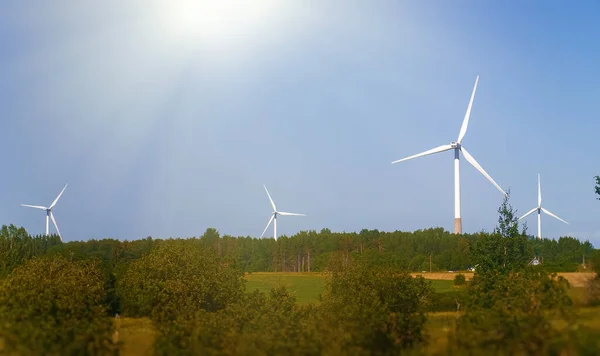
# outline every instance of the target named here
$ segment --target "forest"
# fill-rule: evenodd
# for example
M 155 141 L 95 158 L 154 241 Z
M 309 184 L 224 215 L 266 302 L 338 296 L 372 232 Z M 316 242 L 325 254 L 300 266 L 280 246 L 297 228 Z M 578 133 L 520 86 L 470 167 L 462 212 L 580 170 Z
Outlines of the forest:
M 161 239 L 148 238 L 130 241 L 111 239 L 76 241 L 61 243 L 58 235 L 42 236 L 30 236 L 24 229 L 11 226 L 2 226 L 0 234 L 0 273 L 5 275 L 26 259 L 36 256 L 57 253 L 74 260 L 93 258 L 100 260 L 104 265 L 113 269 L 138 259 L 166 241 L 177 240 L 187 240 L 200 246 L 213 249 L 220 257 L 235 261 L 244 272 L 323 272 L 332 258 L 338 255 L 345 259 L 360 256 L 376 265 L 388 265 L 414 272 L 427 271 L 455 271 L 466 270 L 474 266 L 470 251 L 478 240 L 491 234 L 484 233 L 455 235 L 441 228 L 436 228 L 406 232 L 381 232 L 377 230 L 363 230 L 357 233 L 333 232 L 327 229 L 316 231 L 303 231 L 291 236 L 280 236 L 278 240 L 243 237 L 221 236 L 216 229 L 210 228 L 198 237 Z M 539 239 L 528 235 L 527 242 L 530 260 L 536 257 L 541 261 L 544 269 L 549 272 L 574 272 L 582 269 L 585 260 L 591 260 L 595 247 L 588 241 L 583 242 L 573 237 L 561 237 L 557 239 Z
M 590 279 L 584 288 L 572 288 L 567 280 L 553 272 L 591 271 L 600 267 L 600 253 L 589 243 L 570 237 L 537 240 L 520 226 L 507 199 L 499 209 L 498 226 L 491 232 L 455 235 L 438 228 L 410 232 L 366 230 L 358 232 L 304 231 L 291 236 L 281 236 L 278 240 L 223 236 L 210 227 L 199 237 L 123 241 L 112 239 L 62 242 L 58 236 L 33 236 L 13 225 L 3 226 L 0 232 L 0 353 L 19 355 L 123 355 L 127 343 L 119 338 L 119 322 L 149 322 L 153 331 L 152 352 L 157 355 L 320 355 L 474 354 L 593 355 L 599 348 L 600 327 L 581 322 L 581 315 L 599 315 L 600 277 Z M 282 284 L 263 292 L 249 287 L 248 273 L 260 272 L 319 274 L 325 277 L 325 288 L 314 303 L 298 303 L 296 295 Z M 458 272 L 450 291 L 440 291 L 428 280 L 409 272 L 464 271 L 473 267 L 475 272 L 469 282 Z M 449 330 L 442 344 L 433 339 L 440 330 Z M 542 263 L 536 266 L 530 264 L 534 257 Z

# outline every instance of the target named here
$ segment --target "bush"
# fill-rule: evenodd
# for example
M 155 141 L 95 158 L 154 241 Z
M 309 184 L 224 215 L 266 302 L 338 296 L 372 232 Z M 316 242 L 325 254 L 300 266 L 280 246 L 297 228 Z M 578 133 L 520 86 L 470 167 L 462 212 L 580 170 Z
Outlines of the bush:
M 456 331 L 449 339 L 450 350 L 458 353 L 499 355 L 526 354 L 535 355 L 558 354 L 566 348 L 570 341 L 568 330 L 572 323 L 571 300 L 567 294 L 568 282 L 561 277 L 551 276 L 543 272 L 530 268 L 517 272 L 512 272 L 508 274 L 476 275 L 469 285 L 469 299 L 465 314 L 458 319 Z M 565 330 L 557 328 L 557 322 L 568 325 Z
M 33 355 L 80 355 L 84 354 L 107 355 L 115 353 L 116 349 L 111 340 L 112 334 L 112 322 L 107 316 L 103 304 L 105 296 L 103 275 L 95 261 L 82 261 L 72 262 L 60 256 L 45 258 L 35 258 L 14 269 L 10 275 L 0 282 L 0 344 L 4 345 L 2 354 Z
M 461 289 L 459 290 L 441 293 L 433 293 L 431 299 L 430 305 L 429 305 L 427 310 L 430 312 L 439 312 L 456 311 L 460 311 L 464 306 L 466 302 L 467 298 L 467 293 L 466 289 Z
M 243 292 L 244 282 L 241 272 L 232 264 L 220 259 L 212 249 L 202 247 L 197 239 L 190 240 L 172 240 L 166 241 L 147 255 L 131 263 L 122 278 L 117 283 L 117 293 L 122 302 L 123 313 L 129 316 L 150 316 L 159 326 L 161 321 L 170 321 L 180 317 L 191 317 L 201 309 L 208 311 L 215 311 L 225 308 L 227 304 L 240 298 Z
M 464 275 L 460 273 L 456 275 L 454 279 L 454 285 L 457 286 L 462 286 L 466 284 L 466 279 Z
M 179 321 L 174 321 L 158 335 L 155 345 L 156 355 L 307 355 L 320 354 L 321 346 L 315 331 L 315 307 L 298 307 L 295 300 L 283 286 L 272 289 L 268 295 L 257 291 L 246 295 L 240 300 L 217 312 L 199 311 L 194 318 L 182 325 Z M 184 327 L 191 331 L 185 333 Z
M 592 306 L 600 306 L 600 277 L 596 277 L 587 281 L 585 286 L 586 298 L 587 305 Z
M 376 267 L 363 263 L 351 263 L 349 267 L 334 269 L 319 308 L 318 334 L 322 337 L 325 354 L 341 354 L 364 355 L 397 353 L 419 344 L 425 343 L 424 326 L 426 319 L 425 312 L 433 291 L 429 283 L 421 277 L 413 278 L 406 272 L 386 267 Z

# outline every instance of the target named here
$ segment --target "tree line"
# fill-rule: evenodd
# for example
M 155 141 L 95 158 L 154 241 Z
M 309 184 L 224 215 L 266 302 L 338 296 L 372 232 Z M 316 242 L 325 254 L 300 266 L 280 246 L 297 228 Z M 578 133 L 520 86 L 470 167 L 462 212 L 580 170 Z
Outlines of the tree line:
M 328 229 L 303 231 L 291 236 L 281 236 L 278 240 L 247 237 L 220 236 L 216 229 L 209 228 L 201 236 L 189 238 L 198 241 L 199 245 L 213 249 L 221 256 L 236 261 L 244 272 L 324 272 L 330 260 L 338 256 L 347 261 L 352 257 L 361 256 L 372 261 L 376 265 L 389 265 L 415 272 L 428 271 L 456 271 L 469 269 L 474 266 L 470 251 L 478 240 L 491 234 L 486 232 L 456 235 L 441 228 L 434 228 L 409 232 L 398 231 L 388 232 L 365 229 L 359 232 L 333 232 Z M 61 243 L 59 236 L 31 236 L 23 229 L 12 225 L 3 227 L 0 231 L 0 274 L 6 275 L 17 265 L 29 258 L 50 253 L 58 253 L 70 259 L 81 259 L 96 258 L 109 270 L 117 270 L 148 253 L 155 247 L 169 240 L 148 238 L 130 241 L 111 239 L 92 240 Z M 593 245 L 588 241 L 583 242 L 573 237 L 561 237 L 557 240 L 551 239 L 538 239 L 528 235 L 527 242 L 530 251 L 529 260 L 536 258 L 550 271 L 572 272 L 587 267 L 594 251 Z

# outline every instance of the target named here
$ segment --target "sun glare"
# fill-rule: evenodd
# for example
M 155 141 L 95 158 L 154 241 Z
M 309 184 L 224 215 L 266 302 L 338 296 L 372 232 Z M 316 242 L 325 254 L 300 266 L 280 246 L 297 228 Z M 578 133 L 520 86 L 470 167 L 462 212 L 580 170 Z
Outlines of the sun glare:
M 163 19 L 164 30 L 177 41 L 189 41 L 200 44 L 214 43 L 221 44 L 247 38 L 265 26 L 269 19 L 277 15 L 276 9 L 281 2 L 270 0 L 172 0 L 165 3 L 160 10 L 159 16 Z

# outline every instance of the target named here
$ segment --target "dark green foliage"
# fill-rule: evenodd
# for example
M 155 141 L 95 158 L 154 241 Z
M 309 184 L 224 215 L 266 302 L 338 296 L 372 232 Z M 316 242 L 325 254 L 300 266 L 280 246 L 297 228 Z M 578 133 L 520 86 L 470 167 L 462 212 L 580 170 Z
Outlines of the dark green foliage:
M 596 306 L 600 305 L 600 251 L 596 250 L 593 255 L 591 259 L 591 264 L 593 268 L 596 273 L 596 277 L 590 280 L 586 284 L 586 293 L 587 301 L 588 305 L 592 306 Z
M 517 211 L 513 209 L 509 202 L 510 195 L 510 189 L 507 195 L 505 196 L 501 205 L 498 210 L 499 216 L 498 221 L 498 225 L 494 228 L 494 233 L 506 238 L 518 236 L 526 236 L 526 227 L 525 225 L 521 233 L 519 231 L 519 227 L 518 220 Z
M 595 192 L 599 197 L 596 198 L 600 201 L 600 176 L 596 176 L 595 179 L 596 183 L 595 188 Z
M 586 282 L 586 295 L 587 301 L 586 301 L 589 306 L 600 306 L 600 277 L 597 277 Z
M 122 302 L 123 313 L 130 316 L 151 316 L 154 321 L 171 320 L 183 315 L 191 316 L 201 309 L 209 311 L 216 311 L 223 308 L 230 302 L 237 299 L 242 293 L 244 282 L 242 274 L 231 261 L 221 260 L 212 249 L 204 248 L 197 239 L 189 240 L 171 240 L 163 242 L 149 254 L 130 264 L 127 270 L 117 284 L 117 292 Z
M 456 311 L 460 311 L 464 308 L 466 301 L 468 297 L 467 290 L 463 288 L 450 292 L 436 293 L 432 294 L 430 303 L 427 309 L 430 312 L 441 312 Z
M 530 239 L 528 243 L 532 250 L 533 254 L 544 262 L 539 267 L 548 272 L 574 272 L 579 270 L 584 256 L 587 263 L 593 262 L 593 255 L 595 251 L 593 247 L 589 241 L 582 242 L 575 238 L 571 237 L 562 237 L 557 240 L 543 239 Z
M 413 278 L 405 272 L 391 268 L 374 266 L 364 263 L 351 263 L 347 266 L 333 270 L 320 307 L 319 335 L 323 337 L 327 354 L 342 354 L 363 355 L 378 354 L 382 355 L 396 354 L 402 350 L 424 342 L 425 338 L 423 327 L 426 320 L 425 311 L 433 292 L 429 283 L 420 277 Z
M 198 309 L 192 318 L 179 317 L 164 321 L 158 326 L 159 334 L 155 345 L 158 355 L 313 355 L 317 354 L 332 355 L 346 354 L 359 355 L 393 355 L 425 342 L 424 328 L 426 307 L 432 293 L 430 284 L 421 278 L 413 278 L 405 272 L 393 269 L 352 262 L 345 267 L 342 253 L 338 266 L 332 273 L 324 296 L 318 305 L 298 306 L 294 298 L 283 287 L 273 288 L 268 296 L 257 291 L 245 295 L 218 311 Z
M 536 271 L 532 268 L 527 268 L 521 271 L 495 275 L 494 290 L 489 290 L 476 279 L 470 282 L 470 295 L 473 299 L 469 300 L 467 312 L 459 319 L 455 334 L 451 336 L 449 344 L 453 351 L 466 354 L 507 355 L 540 355 L 557 354 L 568 347 L 570 342 L 569 333 L 573 313 L 570 309 L 571 301 L 567 294 L 568 282 L 561 277 L 550 276 L 544 272 Z M 565 331 L 555 326 L 559 320 L 568 326 Z
M 245 237 L 220 236 L 215 229 L 209 228 L 199 239 L 199 244 L 206 248 L 216 251 L 217 255 L 228 260 L 235 260 L 237 265 L 245 271 L 321 272 L 325 270 L 332 256 L 339 253 L 348 258 L 368 259 L 374 265 L 394 267 L 416 272 L 427 271 L 463 270 L 475 265 L 471 257 L 471 251 L 478 240 L 485 235 L 481 233 L 456 235 L 438 228 L 405 232 L 400 231 L 386 232 L 364 229 L 359 233 L 334 233 L 327 229 L 320 231 L 302 231 L 290 237 L 283 236 L 276 242 L 272 239 L 260 239 Z M 127 269 L 127 265 L 147 254 L 154 248 L 169 240 L 162 240 L 149 238 L 132 241 L 121 241 L 114 239 L 79 241 L 61 243 L 57 236 L 31 238 L 22 230 L 23 239 L 13 239 L 13 248 L 11 253 L 9 239 L 0 244 L 0 253 L 6 256 L 0 262 L 8 265 L 5 269 L 7 274 L 13 266 L 35 255 L 57 253 L 73 260 L 96 258 L 100 260 L 110 282 L 112 274 L 116 280 Z M 528 239 L 527 244 L 532 253 L 530 257 L 537 256 L 544 261 L 543 268 L 549 271 L 576 271 L 582 263 L 582 257 L 589 259 L 593 250 L 592 244 L 569 237 L 563 237 L 557 240 L 543 239 Z M 117 311 L 118 300 L 113 295 L 111 302 L 113 311 Z M 512 234 L 509 223 L 506 229 L 498 229 L 508 235 Z M 35 248 L 24 242 L 30 240 L 38 241 Z M 17 251 L 23 251 L 15 255 L 23 257 L 13 258 L 7 255 Z M 514 213 L 508 222 L 514 220 Z
M 321 350 L 321 343 L 315 331 L 316 325 L 314 307 L 298 307 L 295 300 L 283 286 L 271 290 L 270 294 L 266 295 L 257 291 L 245 295 L 238 301 L 217 312 L 199 311 L 194 318 L 183 323 L 178 320 L 169 323 L 167 327 L 163 328 L 155 344 L 157 355 L 310 355 L 319 354 Z
M 524 268 L 534 255 L 530 250 L 526 237 L 517 235 L 513 237 L 507 238 L 497 234 L 482 234 L 477 241 L 471 251 L 471 259 L 476 267 L 476 272 L 483 273 L 490 271 L 500 271 L 504 273 Z
M 464 275 L 460 273 L 456 275 L 454 279 L 454 285 L 457 286 L 461 286 L 466 284 L 466 279 Z
M 600 250 L 597 250 L 593 251 L 591 259 L 590 258 L 591 265 L 593 269 L 597 274 L 599 278 L 600 276 Z
M 494 230 L 494 234 L 488 234 L 482 233 L 471 250 L 471 259 L 476 267 L 476 271 L 479 275 L 483 275 L 489 272 L 496 273 L 506 273 L 523 269 L 533 256 L 528 243 L 525 231 L 519 233 L 519 228 L 518 219 L 515 212 L 509 202 L 509 196 L 505 196 L 502 204 L 498 210 L 499 214 L 498 225 Z
M 42 258 L 33 258 L 18 267 L 7 277 L 0 282 L 0 337 L 4 346 L 3 354 L 36 355 L 107 355 L 116 353 L 112 341 L 112 322 L 107 316 L 102 304 L 104 300 L 104 283 L 102 273 L 95 262 L 89 261 L 71 262 L 60 256 Z
M 12 224 L 8 226 L 4 225 L 0 230 L 0 277 L 8 274 L 16 267 L 32 257 L 44 255 L 53 247 L 61 244 L 60 238 L 56 235 L 44 236 L 37 236 L 33 237 L 28 234 L 24 228 L 18 228 Z

